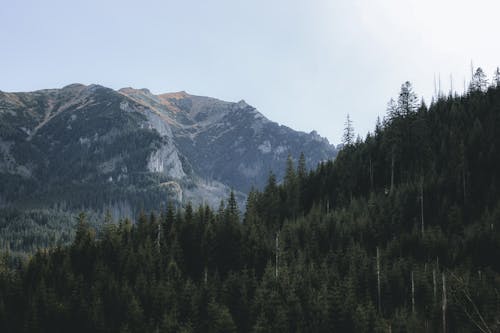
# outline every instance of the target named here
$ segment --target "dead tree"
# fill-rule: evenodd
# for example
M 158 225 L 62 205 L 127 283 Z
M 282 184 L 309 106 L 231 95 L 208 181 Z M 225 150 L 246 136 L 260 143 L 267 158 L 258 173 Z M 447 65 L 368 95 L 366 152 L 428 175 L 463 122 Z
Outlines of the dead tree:
M 446 309 L 447 305 L 446 288 L 446 283 L 445 274 L 443 271 L 442 276 L 442 319 L 443 329 L 443 333 L 446 333 Z
M 436 269 L 433 269 L 433 289 L 434 303 L 436 303 L 437 299 L 437 294 L 436 277 Z
M 377 246 L 376 251 L 377 259 L 376 257 L 377 279 L 377 283 L 378 301 L 378 309 L 379 315 L 381 312 L 381 290 L 380 271 L 380 256 L 379 249 Z
M 158 252 L 160 252 L 161 246 L 161 225 L 159 222 L 158 226 L 157 237 L 157 246 Z
M 476 327 L 480 332 L 487 333 L 492 333 L 492 330 L 486 322 L 484 318 L 479 309 L 473 300 L 469 292 L 468 292 L 466 284 L 463 279 L 458 277 L 451 271 L 451 276 L 458 284 L 458 288 L 456 294 L 451 296 L 455 296 L 456 301 L 460 304 L 464 312 L 467 317 Z M 463 294 L 463 298 L 459 296 Z M 472 308 L 472 311 L 469 309 Z
M 394 184 L 394 175 L 395 157 L 395 151 L 394 146 L 392 150 L 391 167 L 391 182 L 390 189 L 390 193 L 391 195 L 393 190 Z
M 425 228 L 424 221 L 424 203 L 423 184 L 424 180 L 422 176 L 420 183 L 420 195 L 421 221 L 421 229 L 422 237 L 424 237 L 424 226 Z
M 370 157 L 369 162 L 369 166 L 370 182 L 371 189 L 372 191 L 374 187 L 373 174 L 373 169 L 371 155 Z
M 412 314 L 415 314 L 415 290 L 414 277 L 414 273 L 415 272 L 411 271 L 411 285 L 412 299 L 411 297 L 412 305 Z
M 276 248 L 275 261 L 275 275 L 276 279 L 278 278 L 278 274 L 279 254 L 279 230 L 276 234 L 275 243 Z

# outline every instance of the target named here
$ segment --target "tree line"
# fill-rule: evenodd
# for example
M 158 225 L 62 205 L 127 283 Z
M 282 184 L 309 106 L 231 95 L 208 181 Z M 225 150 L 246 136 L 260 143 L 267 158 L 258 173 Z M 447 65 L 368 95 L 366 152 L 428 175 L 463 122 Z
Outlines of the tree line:
M 335 160 L 322 163 L 313 171 L 306 170 L 304 156 L 288 159 L 284 180 L 280 183 L 272 173 L 265 188 L 249 192 L 245 212 L 241 213 L 233 194 L 216 209 L 188 204 L 182 210 L 169 205 L 162 211 L 139 215 L 135 223 L 127 219 L 114 222 L 109 214 L 101 223 L 101 230 L 97 235 L 84 213 L 78 216 L 74 241 L 68 246 L 62 245 L 37 252 L 28 262 L 14 261 L 6 252 L 0 264 L 0 330 L 7 332 L 89 332 L 497 332 L 500 328 L 500 176 L 500 139 L 495 132 L 500 125 L 500 87 L 481 84 L 470 88 L 464 96 L 440 96 L 428 106 L 417 98 L 410 83 L 404 83 L 397 100 L 389 103 L 387 115 L 364 140 L 356 140 L 348 133 L 344 147 Z

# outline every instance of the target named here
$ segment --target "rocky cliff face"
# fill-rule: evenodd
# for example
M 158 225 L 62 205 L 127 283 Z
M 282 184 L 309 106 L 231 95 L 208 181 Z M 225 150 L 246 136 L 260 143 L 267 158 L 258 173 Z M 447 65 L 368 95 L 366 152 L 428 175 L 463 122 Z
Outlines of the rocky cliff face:
M 303 151 L 306 155 L 306 161 L 309 167 L 314 167 L 320 161 L 333 158 L 337 151 L 326 139 L 322 138 L 315 132 L 309 133 L 298 132 L 269 120 L 254 108 L 243 101 L 236 103 L 230 103 L 207 97 L 193 96 L 183 92 L 154 96 L 149 91 L 126 88 L 119 91 L 131 98 L 146 105 L 160 115 L 167 119 L 172 129 L 176 144 L 191 163 L 195 172 L 206 179 L 214 179 L 242 191 L 248 191 L 252 186 L 262 187 L 271 171 L 282 177 L 286 160 L 289 154 L 296 159 Z
M 336 153 L 335 148 L 315 133 L 306 134 L 271 122 L 255 109 L 243 101 L 232 103 L 210 98 L 190 95 L 184 92 L 154 95 L 146 89 L 125 88 L 118 91 L 96 85 L 87 86 L 74 84 L 60 89 L 43 90 L 29 93 L 0 93 L 0 196 L 3 202 L 26 205 L 51 205 L 63 203 L 72 207 L 132 206 L 147 209 L 156 208 L 167 200 L 205 202 L 214 205 L 232 189 L 240 193 L 240 200 L 252 186 L 263 187 L 271 170 L 281 178 L 288 154 L 296 158 L 303 151 L 310 168 L 320 161 L 333 158 Z

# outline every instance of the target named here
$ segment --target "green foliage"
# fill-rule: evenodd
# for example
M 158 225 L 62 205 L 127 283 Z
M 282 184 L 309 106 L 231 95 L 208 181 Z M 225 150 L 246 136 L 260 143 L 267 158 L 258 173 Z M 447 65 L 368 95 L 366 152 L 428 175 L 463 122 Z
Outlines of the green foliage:
M 96 234 L 84 214 L 76 219 L 76 236 L 73 244 L 39 251 L 27 262 L 21 262 L 6 254 L 0 261 L 0 330 L 7 332 L 41 331 L 102 332 L 388 332 L 442 332 L 442 299 L 447 298 L 446 319 L 448 332 L 498 331 L 500 319 L 500 226 L 499 139 L 494 130 L 500 126 L 500 89 L 491 88 L 487 93 L 476 91 L 466 96 L 439 100 L 428 107 L 411 108 L 377 126 L 374 134 L 343 149 L 336 160 L 323 163 L 307 175 L 303 156 L 295 169 L 293 159 L 289 159 L 284 182 L 279 185 L 272 173 L 264 190 L 249 192 L 245 214 L 241 217 L 233 194 L 215 211 L 208 207 L 176 209 L 171 205 L 159 214 L 141 214 L 134 225 L 128 219 L 114 224 L 109 216 L 104 218 L 105 227 Z M 446 281 L 446 292 L 442 287 L 442 276 Z
M 73 241 L 75 234 L 76 220 L 73 214 L 56 210 L 40 209 L 22 210 L 14 208 L 2 208 L 0 211 L 0 249 L 9 251 L 12 254 L 23 256 L 30 253 L 34 253 L 39 249 L 43 249 L 60 245 L 68 245 Z M 91 225 L 96 226 L 96 216 L 93 215 L 88 221 Z

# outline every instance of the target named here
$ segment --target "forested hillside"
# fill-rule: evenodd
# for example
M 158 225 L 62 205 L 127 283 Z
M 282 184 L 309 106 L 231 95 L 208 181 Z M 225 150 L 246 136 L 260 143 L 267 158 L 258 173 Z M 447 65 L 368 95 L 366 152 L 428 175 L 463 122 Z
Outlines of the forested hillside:
M 83 213 L 78 217 L 76 236 L 72 245 L 40 251 L 26 263 L 14 261 L 5 253 L 0 268 L 0 332 L 407 332 L 498 332 L 500 328 L 500 139 L 500 88 L 497 83 L 486 89 L 483 77 L 476 72 L 469 92 L 463 96 L 441 96 L 428 107 L 417 99 L 409 83 L 405 83 L 397 100 L 389 103 L 387 116 L 365 140 L 353 141 L 353 129 L 347 124 L 344 146 L 335 161 L 323 163 L 313 172 L 306 172 L 304 157 L 295 162 L 289 158 L 283 184 L 271 175 L 265 190 L 249 192 L 245 213 L 241 214 L 233 194 L 216 212 L 206 206 L 176 210 L 171 206 L 161 212 L 141 214 L 135 224 L 128 220 L 114 221 L 108 218 L 98 238 Z
M 148 210 L 158 209 L 168 195 L 168 199 L 184 205 L 188 202 L 208 203 L 213 207 L 233 189 L 239 202 L 244 203 L 246 194 L 252 185 L 261 188 L 265 185 L 269 171 L 273 167 L 281 180 L 288 153 L 296 157 L 304 150 L 308 167 L 315 167 L 318 162 L 335 157 L 337 152 L 334 146 L 315 132 L 307 133 L 297 131 L 269 120 L 255 108 L 242 101 L 236 103 L 222 101 L 214 98 L 190 95 L 184 92 L 155 95 L 145 89 L 124 88 L 118 91 L 98 85 L 71 84 L 62 88 L 14 93 L 0 92 L 0 208 L 4 206 L 26 209 L 51 209 L 57 207 L 70 212 L 80 209 L 91 210 L 104 213 L 108 209 L 116 219 L 138 214 L 141 209 Z
M 190 95 L 184 92 L 155 95 L 146 89 L 123 88 L 118 91 L 98 85 L 71 84 L 62 88 L 10 93 L 0 91 L 0 249 L 9 249 L 15 253 L 34 253 L 36 249 L 58 245 L 67 245 L 74 239 L 74 217 L 83 209 L 87 214 L 103 217 L 107 211 L 116 219 L 135 216 L 141 211 L 157 210 L 164 206 L 167 199 L 177 205 L 205 203 L 214 208 L 233 189 L 240 208 L 244 204 L 248 190 L 253 186 L 262 189 L 265 185 L 269 171 L 275 167 L 278 179 L 282 180 L 288 153 L 297 157 L 301 151 L 306 152 L 305 157 L 308 168 L 315 167 L 319 162 L 333 158 L 337 152 L 336 148 L 315 132 L 307 133 L 297 131 L 269 120 L 255 108 L 242 101 L 236 103 L 222 101 L 214 98 Z

